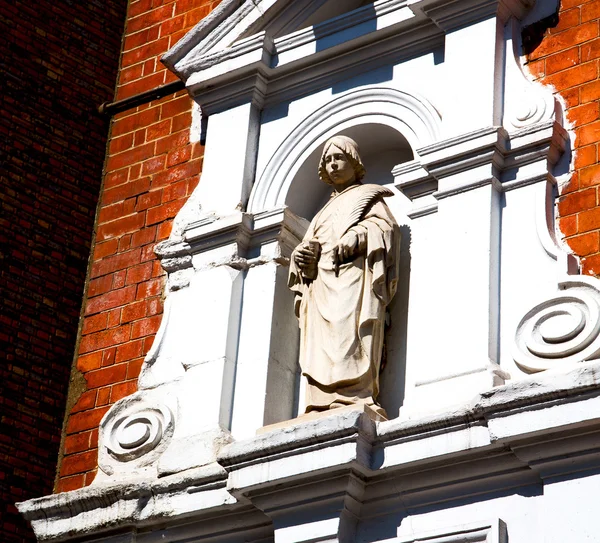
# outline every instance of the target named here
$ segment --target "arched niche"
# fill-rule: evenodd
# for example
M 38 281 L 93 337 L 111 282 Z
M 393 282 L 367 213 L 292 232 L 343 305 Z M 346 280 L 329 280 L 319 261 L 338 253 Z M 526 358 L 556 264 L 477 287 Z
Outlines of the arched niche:
M 247 210 L 253 213 L 289 206 L 296 214 L 310 219 L 327 194 L 327 188 L 320 185 L 316 172 L 320 148 L 327 139 L 337 134 L 345 134 L 356 139 L 366 162 L 373 162 L 366 167 L 372 170 L 372 178 L 366 181 L 386 183 L 384 177 L 379 176 L 380 182 L 375 179 L 384 164 L 392 163 L 392 153 L 398 152 L 396 164 L 417 156 L 416 149 L 434 143 L 439 137 L 441 120 L 439 114 L 428 101 L 418 95 L 386 87 L 367 87 L 345 93 L 336 97 L 307 117 L 285 137 L 268 162 L 253 188 Z M 371 160 L 371 154 L 374 158 L 379 154 L 375 143 L 381 144 L 381 161 Z
M 363 182 L 387 185 L 393 182 L 392 170 L 395 165 L 414 159 L 414 154 L 407 139 L 399 132 L 388 125 L 372 122 L 339 129 L 334 135 L 342 134 L 351 138 L 359 144 L 360 154 L 367 171 Z M 298 169 L 287 193 L 285 203 L 296 215 L 306 218 L 310 220 L 324 204 L 331 194 L 331 187 L 321 181 L 318 176 L 318 168 L 324 142 L 331 136 L 324 136 L 324 140 L 315 142 L 312 151 Z
M 434 108 L 423 99 L 408 93 L 388 88 L 372 88 L 352 91 L 335 98 L 305 119 L 283 140 L 270 159 L 255 185 L 249 201 L 248 212 L 257 213 L 287 206 L 295 214 L 308 220 L 312 219 L 331 194 L 331 187 L 318 178 L 318 166 L 324 143 L 331 137 L 341 134 L 353 138 L 358 144 L 367 172 L 364 182 L 390 186 L 393 182 L 392 169 L 398 164 L 419 158 L 417 150 L 438 140 L 440 119 Z M 404 285 L 400 286 L 396 299 L 390 308 L 394 329 L 386 340 L 390 357 L 386 371 L 388 382 L 382 390 L 381 401 L 391 417 L 397 417 L 404 394 L 404 379 L 407 305 L 410 267 L 408 245 L 402 251 L 404 260 L 401 264 Z M 296 402 L 293 411 L 299 414 L 303 412 L 304 383 L 297 380 Z M 276 390 L 267 390 L 267 404 L 281 397 L 280 387 Z M 276 311 L 292 312 L 292 302 L 277 305 Z M 298 341 L 297 329 L 294 322 L 294 332 L 288 331 L 287 342 Z M 409 243 L 410 236 L 403 235 Z M 287 285 L 280 286 L 287 291 Z M 276 320 L 284 320 L 280 315 Z

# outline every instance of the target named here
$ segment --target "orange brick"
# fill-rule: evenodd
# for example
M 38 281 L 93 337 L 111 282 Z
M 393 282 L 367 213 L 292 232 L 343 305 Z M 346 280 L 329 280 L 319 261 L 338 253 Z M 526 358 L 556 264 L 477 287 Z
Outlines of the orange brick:
M 130 3 L 128 11 L 128 17 L 132 18 L 142 14 L 151 10 L 152 8 L 153 0 L 135 0 Z
M 596 254 L 582 259 L 582 273 L 586 275 L 594 275 L 596 276 L 600 274 L 600 255 Z
M 579 148 L 575 152 L 574 163 L 574 167 L 578 169 L 595 164 L 597 161 L 596 144 L 592 144 L 587 146 Z
M 63 492 L 68 492 L 82 488 L 84 486 L 85 478 L 86 477 L 82 474 L 72 476 L 68 477 L 61 477 L 56 487 L 56 492 L 60 493 Z
M 163 172 L 157 174 L 153 176 L 151 183 L 151 188 L 157 188 L 168 185 L 180 180 L 189 178 L 198 175 L 199 171 L 199 165 L 195 162 L 191 161 L 173 167 Z
M 545 74 L 549 75 L 577 65 L 579 62 L 579 47 L 575 47 L 550 56 L 545 59 Z
M 586 256 L 598 252 L 600 248 L 600 236 L 598 231 L 596 231 L 572 237 L 566 240 L 568 244 L 578 256 Z
M 599 33 L 598 24 L 595 22 L 589 22 L 573 28 L 545 38 L 542 42 L 530 56 L 530 59 L 535 60 L 552 54 L 556 52 L 565 50 L 576 45 L 580 44 L 598 37 Z
M 142 340 L 136 340 L 117 347 L 116 359 L 117 363 L 128 361 L 133 360 L 131 359 L 139 358 L 142 354 L 143 343 Z M 127 369 L 124 374 L 127 375 Z
M 82 329 L 82 334 L 87 334 L 95 332 L 106 329 L 107 325 L 107 313 L 102 313 L 100 314 L 85 318 Z
M 577 215 L 572 215 L 572 216 L 560 218 L 558 220 L 558 224 L 559 230 L 565 237 L 573 235 L 577 233 Z
M 137 162 L 140 162 L 153 156 L 155 147 L 154 141 L 152 142 L 109 157 L 106 163 L 106 167 L 107 171 L 117 170 Z
M 135 299 L 136 288 L 134 284 L 117 290 L 113 290 L 89 300 L 85 308 L 85 315 L 91 315 L 130 303 Z
M 135 339 L 154 334 L 158 331 L 162 317 L 163 316 L 159 315 L 139 320 L 141 321 L 135 321 L 132 325 L 132 330 L 131 335 L 132 339 Z
M 150 188 L 151 180 L 149 177 L 143 177 L 105 191 L 102 196 L 102 205 L 107 205 L 136 196 L 145 192 Z
M 584 187 L 588 187 L 594 185 L 600 185 L 600 165 L 596 164 L 582 169 L 579 173 L 580 182 L 580 186 Z
M 128 270 L 124 269 L 114 273 L 113 278 L 113 286 L 112 288 L 116 290 L 117 289 L 123 288 L 125 285 L 126 271 Z
M 596 206 L 596 188 L 590 188 L 585 190 L 568 194 L 560 198 L 558 204 L 558 209 L 561 216 L 564 216 L 590 209 Z
M 117 384 L 112 387 L 111 396 L 111 402 L 113 403 L 119 400 L 136 392 L 137 388 L 137 383 L 134 381 L 125 381 L 127 382 Z
M 163 280 L 156 278 L 139 284 L 137 287 L 136 299 L 139 300 L 145 299 L 149 297 L 160 295 L 162 293 L 163 285 Z
M 578 6 L 574 8 L 565 10 L 564 7 L 560 14 L 558 23 L 556 27 L 550 29 L 550 34 L 558 34 L 558 33 L 572 28 L 580 23 L 580 10 Z
M 139 112 L 131 113 L 127 116 L 113 121 L 111 129 L 111 136 L 113 137 L 140 129 L 149 125 L 159 120 L 160 111 L 160 107 L 154 107 Z
M 97 230 L 97 239 L 104 240 L 120 236 L 124 234 L 133 232 L 143 227 L 145 222 L 145 217 L 144 213 L 136 213 L 131 215 L 106 223 L 100 225 Z M 130 247 L 120 245 L 118 250 L 125 251 Z
M 173 221 L 171 220 L 160 223 L 157 227 L 157 242 L 168 238 L 171 234 Z
M 127 375 L 127 379 L 137 379 L 139 376 L 144 359 L 145 358 L 140 358 L 129 362 L 128 367 Z M 148 351 L 150 347 L 150 346 L 147 349 L 145 348 L 143 352 L 144 356 Z M 146 341 L 144 341 L 144 345 L 146 345 Z M 144 338 L 147 339 L 154 339 L 152 338 Z M 149 345 L 152 343 L 148 342 Z
M 596 0 L 595 0 L 585 3 L 581 6 L 581 21 L 585 22 L 600 18 L 600 3 Z
M 201 7 L 190 11 L 186 14 L 185 23 L 186 27 L 190 27 L 196 24 L 207 15 L 210 11 L 210 6 L 203 6 Z
M 168 153 L 174 149 L 189 144 L 189 130 L 182 130 L 182 131 L 160 139 L 156 141 L 156 154 Z
M 122 136 L 113 138 L 111 139 L 108 150 L 109 155 L 117 154 L 126 150 L 132 147 L 133 143 L 133 133 L 127 133 Z
M 569 109 L 567 116 L 572 126 L 577 127 L 596 121 L 600 116 L 599 104 L 597 102 L 593 102 Z
M 88 335 L 83 337 L 80 343 L 80 354 L 86 354 L 93 351 L 107 348 L 128 341 L 131 333 L 129 324 Z
M 175 200 L 153 208 L 151 208 L 147 211 L 146 222 L 147 226 L 161 222 L 162 222 L 166 219 L 175 217 L 178 211 L 182 208 L 185 203 L 185 200 Z
M 178 31 L 183 30 L 185 22 L 185 15 L 181 15 L 172 18 L 165 22 L 160 25 L 160 36 L 168 36 Z
M 567 107 L 567 108 L 572 107 L 579 105 L 579 96 L 580 92 L 578 87 L 567 90 L 561 92 L 561 95 L 563 98 Z
M 115 363 L 116 355 L 116 347 L 111 347 L 113 348 L 106 349 L 103 353 L 103 358 L 102 367 L 105 367 L 111 365 Z
M 125 323 L 133 321 L 138 320 L 146 316 L 146 303 L 143 301 L 137 301 L 139 302 L 132 303 L 123 308 L 121 314 L 121 322 Z
M 71 415 L 67 424 L 67 433 L 71 434 L 87 430 L 91 430 L 97 428 L 102 418 L 109 408 L 106 405 L 105 407 L 97 408 L 77 413 L 71 414 Z
M 137 17 L 128 20 L 126 28 L 126 34 L 133 33 L 156 24 L 172 18 L 174 5 L 175 4 L 171 3 L 148 12 L 146 12 Z
M 598 67 L 596 62 L 588 62 L 588 63 L 575 66 L 547 77 L 544 80 L 545 83 L 553 86 L 556 90 L 560 91 L 572 87 L 579 86 L 584 83 L 597 79 L 598 75 Z
M 121 314 L 121 310 L 120 308 L 116 308 L 108 312 L 107 327 L 108 328 L 113 328 L 117 326 L 121 323 L 120 314 Z
M 600 81 L 595 81 L 582 86 L 580 90 L 580 102 L 582 104 L 596 100 L 600 99 Z
M 132 285 L 146 281 L 151 278 L 152 272 L 152 262 L 147 262 L 131 268 L 127 269 L 126 282 L 125 280 L 126 285 Z
M 93 260 L 99 260 L 107 256 L 115 254 L 118 245 L 118 241 L 114 240 L 108 240 L 105 242 L 99 242 L 95 245 L 93 255 Z
M 539 59 L 541 60 L 531 61 L 527 63 L 527 67 L 535 80 L 544 76 L 546 72 L 546 59 Z
M 90 470 L 96 467 L 97 459 L 97 455 L 96 451 L 87 451 L 84 452 L 64 457 L 61 466 L 60 476 L 64 476 L 73 475 L 78 473 L 82 473 Z
M 166 52 L 169 46 L 169 42 L 168 38 L 163 38 L 150 42 L 146 42 L 139 47 L 130 50 L 123 53 L 121 59 L 122 66 L 125 67 L 140 63 L 152 57 L 156 57 Z
M 192 105 L 192 99 L 186 94 L 178 96 L 172 100 L 162 103 L 161 108 L 161 116 L 163 119 L 170 118 L 183 113 L 191 111 Z
M 96 391 L 87 391 L 81 394 L 81 395 L 73 407 L 70 413 L 75 413 L 85 411 L 93 408 L 95 404 L 96 398 Z
M 120 185 L 127 182 L 128 176 L 127 171 L 121 171 L 113 172 L 106 174 L 104 181 L 104 185 L 103 189 L 105 189 Z
M 87 431 L 80 433 L 66 436 L 64 446 L 64 453 L 68 455 L 75 453 L 84 451 L 88 449 L 90 445 L 90 441 L 91 431 Z
M 108 404 L 110 400 L 110 394 L 111 390 L 109 386 L 105 388 L 98 389 L 96 404 L 97 407 L 108 405 Z M 96 445 L 97 447 L 97 442 Z
M 166 186 L 163 191 L 162 203 L 165 203 L 174 200 L 187 197 L 188 183 L 187 179 L 173 184 Z
M 579 147 L 585 146 L 594 143 L 594 144 L 600 142 L 600 120 L 589 124 L 582 127 L 577 130 L 576 146 Z
M 90 389 L 121 382 L 125 379 L 127 371 L 127 364 L 115 364 L 110 366 L 89 372 L 85 376 L 88 386 Z
M 578 230 L 582 233 L 591 231 L 600 228 L 600 208 L 590 209 L 590 210 L 581 212 L 578 216 Z
M 95 369 L 97 369 L 101 366 L 102 360 L 102 352 L 96 352 L 86 355 L 80 356 L 77 360 L 77 367 L 80 371 L 85 372 Z
M 132 239 L 132 246 L 137 247 L 149 244 L 154 242 L 156 238 L 156 226 L 152 226 L 150 227 L 141 229 L 133 234 Z
M 89 486 L 94 480 L 97 474 L 97 469 L 95 469 L 90 471 L 85 474 L 85 486 Z
M 162 300 L 159 298 L 155 298 L 153 299 L 147 300 L 146 305 L 146 314 L 150 316 L 155 315 L 162 313 L 163 307 Z
M 191 158 L 192 152 L 192 148 L 189 144 L 187 146 L 177 149 L 169 153 L 167 157 L 167 167 L 171 167 L 176 165 L 187 161 Z
M 165 167 L 166 160 L 166 156 L 167 155 L 163 154 L 152 158 L 146 161 L 142 165 L 142 174 L 146 176 L 163 170 Z

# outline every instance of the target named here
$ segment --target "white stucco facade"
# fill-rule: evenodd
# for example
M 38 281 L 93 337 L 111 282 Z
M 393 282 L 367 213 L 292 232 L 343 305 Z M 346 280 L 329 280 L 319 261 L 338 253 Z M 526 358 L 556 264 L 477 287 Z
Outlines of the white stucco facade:
M 26 502 L 19 506 L 41 540 L 123 542 L 308 541 L 545 543 L 595 541 L 594 489 L 598 486 L 600 414 L 597 389 L 600 353 L 600 282 L 580 275 L 577 261 L 557 244 L 554 223 L 554 189 L 564 153 L 572 144 L 559 107 L 549 90 L 529 82 L 520 65 L 519 37 L 522 24 L 555 9 L 555 2 L 522 0 L 379 0 L 373 3 L 331 0 L 226 0 L 166 55 L 165 62 L 182 80 L 208 119 L 204 167 L 200 185 L 177 217 L 171 238 L 155 249 L 168 275 L 165 310 L 160 330 L 142 369 L 138 392 L 114 405 L 100 424 L 99 473 L 91 487 Z M 391 420 L 375 422 L 361 410 L 343 409 L 319 418 L 293 420 L 303 412 L 303 386 L 298 365 L 298 329 L 287 284 L 288 259 L 329 190 L 316 176 L 322 143 L 339 133 L 358 141 L 369 182 L 384 185 L 396 194 L 387 202 L 402 230 L 401 277 L 386 338 L 387 360 L 380 399 Z

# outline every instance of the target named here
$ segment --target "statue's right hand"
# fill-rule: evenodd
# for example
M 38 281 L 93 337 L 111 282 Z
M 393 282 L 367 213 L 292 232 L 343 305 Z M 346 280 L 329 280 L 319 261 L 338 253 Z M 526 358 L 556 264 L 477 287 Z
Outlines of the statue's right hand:
M 316 264 L 316 256 L 310 248 L 309 244 L 301 244 L 295 249 L 294 254 L 294 260 L 297 266 L 303 271 L 307 269 Z

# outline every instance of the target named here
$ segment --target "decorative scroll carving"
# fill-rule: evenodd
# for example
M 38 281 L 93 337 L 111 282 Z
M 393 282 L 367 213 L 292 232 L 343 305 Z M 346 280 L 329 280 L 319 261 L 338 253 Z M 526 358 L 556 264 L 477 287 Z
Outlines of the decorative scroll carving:
M 513 356 L 517 365 L 527 372 L 537 372 L 547 370 L 571 362 L 582 362 L 600 357 L 600 291 L 592 278 L 578 277 L 564 281 L 559 284 L 561 291 L 553 297 L 535 306 L 520 321 L 516 332 Z
M 556 103 L 552 93 L 540 85 L 532 83 L 524 74 L 520 64 L 520 53 L 518 49 L 518 41 L 519 25 L 514 21 L 506 26 L 506 37 L 507 49 L 505 71 L 507 82 L 506 86 L 505 127 L 510 131 L 519 130 L 536 123 L 555 118 Z
M 115 464 L 135 462 L 140 467 L 148 465 L 156 460 L 157 455 L 165 449 L 172 435 L 174 427 L 174 418 L 170 408 L 157 402 L 151 402 L 138 396 L 133 396 L 125 399 L 115 405 L 102 422 L 100 428 L 102 437 L 99 464 L 105 473 L 112 474 L 115 470 Z

